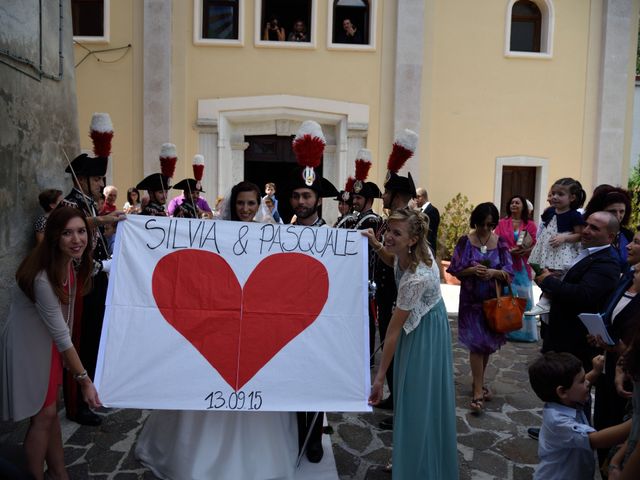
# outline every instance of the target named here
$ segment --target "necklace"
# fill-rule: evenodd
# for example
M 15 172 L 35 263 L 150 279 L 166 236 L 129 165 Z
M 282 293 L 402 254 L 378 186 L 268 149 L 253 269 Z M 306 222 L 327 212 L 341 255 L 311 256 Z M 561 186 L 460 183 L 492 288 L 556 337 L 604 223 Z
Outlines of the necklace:
M 72 293 L 71 274 L 72 276 L 71 265 L 70 261 L 68 268 L 67 278 L 63 282 L 63 286 L 66 287 L 68 286 L 67 290 L 68 294 L 67 300 L 68 302 L 67 307 L 66 318 L 65 318 L 67 326 L 71 329 L 72 327 L 72 320 L 71 318 L 74 300 Z
M 490 232 L 486 240 L 483 242 L 478 234 L 476 233 L 477 238 L 481 245 L 480 247 L 480 251 L 483 255 L 487 253 L 487 246 L 486 246 L 491 237 L 491 232 Z

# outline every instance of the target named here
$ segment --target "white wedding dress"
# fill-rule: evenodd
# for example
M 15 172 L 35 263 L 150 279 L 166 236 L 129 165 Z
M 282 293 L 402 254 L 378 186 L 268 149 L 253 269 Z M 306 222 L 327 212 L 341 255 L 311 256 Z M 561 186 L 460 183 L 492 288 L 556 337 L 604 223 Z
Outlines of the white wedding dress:
M 175 480 L 290 480 L 294 478 L 298 448 L 296 414 L 288 412 L 238 412 L 204 411 L 158 411 L 151 412 L 139 436 L 135 451 L 136 457 L 160 479 Z

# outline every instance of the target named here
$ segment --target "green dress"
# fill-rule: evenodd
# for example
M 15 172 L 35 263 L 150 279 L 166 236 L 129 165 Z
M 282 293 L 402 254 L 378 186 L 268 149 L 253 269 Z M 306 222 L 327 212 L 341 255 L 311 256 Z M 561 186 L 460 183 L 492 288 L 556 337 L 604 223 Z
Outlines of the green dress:
M 394 386 L 393 390 L 395 411 L 393 437 L 393 479 L 410 480 L 419 479 L 458 480 L 454 378 L 451 335 L 445 305 L 441 295 L 438 269 L 435 260 L 431 268 L 421 263 L 414 272 L 401 270 L 396 262 L 395 276 L 398 287 L 396 307 L 410 312 L 399 337 L 394 358 Z

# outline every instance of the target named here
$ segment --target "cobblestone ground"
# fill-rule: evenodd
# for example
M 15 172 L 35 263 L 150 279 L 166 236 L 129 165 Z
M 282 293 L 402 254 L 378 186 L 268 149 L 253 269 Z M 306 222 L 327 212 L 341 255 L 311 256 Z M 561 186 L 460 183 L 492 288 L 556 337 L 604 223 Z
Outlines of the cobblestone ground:
M 541 403 L 529 388 L 526 371 L 528 362 L 538 351 L 538 344 L 509 343 L 491 358 L 488 374 L 488 382 L 494 393 L 493 401 L 485 403 L 485 413 L 479 416 L 471 414 L 468 409 L 471 382 L 466 350 L 456 344 L 456 323 L 452 321 L 457 413 L 458 450 L 461 479 L 530 479 L 537 460 L 537 443 L 527 437 L 526 428 L 541 423 Z M 139 464 L 133 456 L 133 445 L 147 415 L 147 411 L 133 410 L 115 410 L 106 413 L 101 427 L 79 427 L 69 422 L 63 421 L 63 436 L 65 440 L 65 455 L 71 479 L 118 480 L 155 479 L 154 475 Z M 329 422 L 334 432 L 331 436 L 338 472 L 342 480 L 390 480 L 390 475 L 383 471 L 383 466 L 390 459 L 392 432 L 378 429 L 377 423 L 389 415 L 386 411 L 376 410 L 372 413 L 358 414 L 329 413 Z M 0 444 L 5 458 L 17 453 L 17 446 L 24 436 L 26 422 L 18 424 L 0 424 Z
M 468 407 L 471 397 L 471 378 L 468 363 L 468 351 L 457 344 L 457 330 L 455 321 L 451 321 L 454 359 L 459 466 L 461 479 L 507 479 L 522 480 L 532 478 L 534 467 L 537 463 L 537 442 L 528 437 L 526 428 L 541 424 L 541 403 L 529 387 L 527 372 L 528 363 L 538 352 L 539 344 L 508 342 L 500 351 L 491 357 L 488 372 L 488 384 L 494 393 L 492 401 L 485 403 L 485 412 L 481 415 L 472 414 Z M 378 429 L 378 422 L 389 415 L 386 411 L 376 410 L 370 414 L 330 414 L 329 420 L 336 432 L 333 437 L 333 447 L 340 479 L 390 480 L 390 476 L 382 467 L 390 460 L 392 433 Z

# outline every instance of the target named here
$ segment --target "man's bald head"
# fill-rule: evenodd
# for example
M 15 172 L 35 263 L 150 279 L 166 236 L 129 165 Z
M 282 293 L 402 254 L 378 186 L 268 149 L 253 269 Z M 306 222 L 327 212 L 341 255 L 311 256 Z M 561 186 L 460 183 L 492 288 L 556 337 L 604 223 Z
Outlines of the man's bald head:
M 581 236 L 581 240 L 583 247 L 588 248 L 602 246 L 612 243 L 619 230 L 620 225 L 616 217 L 611 213 L 604 211 L 600 211 L 592 214 L 588 217 Z

